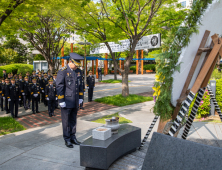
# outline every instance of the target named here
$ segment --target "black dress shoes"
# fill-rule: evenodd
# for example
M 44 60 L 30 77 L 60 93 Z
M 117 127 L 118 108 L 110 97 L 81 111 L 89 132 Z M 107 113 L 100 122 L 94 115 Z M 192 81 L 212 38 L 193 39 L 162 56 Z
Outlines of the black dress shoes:
M 67 141 L 65 141 L 65 145 L 69 148 L 73 148 L 73 146 L 71 142 Z
M 83 106 L 82 108 L 81 106 L 80 109 L 84 110 Z
M 41 113 L 38 111 L 36 111 L 36 113 Z
M 71 143 L 76 145 L 80 145 L 82 143 L 80 142 L 75 138 L 76 139 L 71 140 Z
M 35 112 L 32 113 L 35 114 Z

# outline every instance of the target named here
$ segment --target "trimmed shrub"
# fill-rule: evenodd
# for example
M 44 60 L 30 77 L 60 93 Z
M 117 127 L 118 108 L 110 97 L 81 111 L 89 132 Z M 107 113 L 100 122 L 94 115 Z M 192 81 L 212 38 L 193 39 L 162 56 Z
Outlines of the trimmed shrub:
M 151 70 L 155 71 L 156 69 L 156 65 L 154 64 L 146 64 L 148 65 L 144 65 L 144 70 Z M 131 71 L 132 69 L 135 74 L 136 72 L 136 66 L 131 66 L 130 69 Z
M 25 76 L 26 72 L 29 71 L 30 73 L 31 74 L 33 70 L 33 65 L 27 64 L 9 64 L 11 65 L 0 66 L 0 77 L 3 77 L 3 70 L 5 69 L 7 73 L 11 73 L 12 72 L 13 74 L 17 74 L 22 73 L 23 76 Z
M 218 79 L 217 81 L 216 79 L 216 99 L 218 104 L 221 110 L 222 108 L 222 79 Z

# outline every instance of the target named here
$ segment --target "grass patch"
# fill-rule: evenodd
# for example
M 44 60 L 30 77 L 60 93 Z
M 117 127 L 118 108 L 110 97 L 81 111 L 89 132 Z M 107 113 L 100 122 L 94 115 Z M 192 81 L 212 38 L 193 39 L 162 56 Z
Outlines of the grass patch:
M 103 80 L 99 82 L 106 83 L 122 83 L 122 80 L 118 80 L 111 79 L 107 80 Z M 130 82 L 129 80 L 128 82 Z
M 99 119 L 92 121 L 93 122 L 104 124 L 106 124 L 105 118 L 106 119 L 111 119 L 113 117 L 119 117 L 119 124 L 132 123 L 132 121 L 125 118 L 124 117 L 120 117 L 118 111 L 117 113 L 110 115 L 105 116 Z
M 96 102 L 118 106 L 124 106 L 133 104 L 138 103 L 140 103 L 148 101 L 152 101 L 153 99 L 153 97 L 146 97 L 134 94 L 130 94 L 129 96 L 125 97 L 122 96 L 122 94 L 118 94 L 118 95 L 102 97 L 102 98 L 95 99 Z
M 0 117 L 0 136 L 3 135 L 4 135 L 15 132 L 25 130 L 26 128 L 14 119 L 11 117 Z
M 193 121 L 196 122 L 202 122 L 215 123 L 222 123 L 221 120 L 215 120 L 211 119 L 207 120 L 197 119 Z

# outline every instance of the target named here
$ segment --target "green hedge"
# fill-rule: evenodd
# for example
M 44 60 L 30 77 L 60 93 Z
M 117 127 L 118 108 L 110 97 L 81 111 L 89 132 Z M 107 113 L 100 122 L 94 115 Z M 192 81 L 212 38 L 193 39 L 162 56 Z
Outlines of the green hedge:
M 144 65 L 144 70 L 151 70 L 156 71 L 156 65 L 154 64 L 147 64 L 149 65 Z M 131 71 L 132 69 L 135 74 L 136 70 L 136 66 L 131 66 L 130 69 Z
M 222 79 L 218 79 L 217 81 L 216 79 L 216 99 L 218 104 L 221 110 L 222 108 Z
M 12 72 L 13 74 L 17 74 L 22 73 L 23 76 L 25 76 L 26 72 L 29 71 L 30 73 L 31 74 L 33 70 L 33 65 L 27 64 L 9 64 L 11 65 L 0 66 L 0 77 L 3 77 L 3 70 L 5 69 L 7 73 L 11 73 Z

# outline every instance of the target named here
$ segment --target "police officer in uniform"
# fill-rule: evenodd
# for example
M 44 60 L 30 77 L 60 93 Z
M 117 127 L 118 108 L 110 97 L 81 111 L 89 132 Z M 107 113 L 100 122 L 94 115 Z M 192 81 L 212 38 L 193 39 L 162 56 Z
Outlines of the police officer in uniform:
M 5 82 L 4 78 L 2 78 L 0 86 L 0 92 L 1 106 L 1 111 L 4 111 L 3 103 L 5 99 L 4 95 L 5 91 L 4 93 L 5 89 Z
M 45 96 L 48 102 L 48 107 L 49 117 L 55 116 L 54 113 L 55 108 L 56 104 L 57 97 L 56 86 L 57 85 L 53 84 L 53 80 L 52 77 L 49 81 L 49 84 L 47 84 L 45 90 L 45 95 L 47 96 Z
M 38 75 L 37 80 L 37 82 L 40 86 L 40 90 L 41 88 L 42 89 L 42 82 L 43 81 L 41 72 L 39 72 Z M 41 96 L 40 95 L 38 97 L 38 102 L 40 103 Z M 40 94 L 42 95 L 42 90 L 39 92 L 41 93 Z M 42 102 L 43 102 L 43 101 L 42 100 Z
M 45 72 L 44 76 L 44 80 L 43 78 L 41 87 L 42 97 L 42 101 L 43 101 L 45 106 L 47 106 L 47 100 L 45 98 L 45 88 L 48 83 L 48 76 Z
M 36 78 L 37 79 L 36 75 L 36 71 L 34 70 L 33 70 L 31 78 L 31 83 L 32 81 L 32 79 Z
M 90 69 L 89 74 L 87 77 L 87 81 L 88 95 L 88 102 L 91 102 L 93 97 L 93 90 L 95 86 L 95 78 L 92 74 L 92 72 Z
M 3 78 L 6 79 L 7 78 L 7 74 L 5 68 L 3 71 Z
M 63 131 L 63 137 L 65 141 L 65 145 L 70 148 L 73 148 L 73 144 L 79 145 L 80 143 L 76 138 L 75 134 L 76 132 L 76 126 L 77 120 L 76 118 L 79 105 L 83 100 L 83 94 L 82 75 L 81 71 L 79 68 L 81 65 L 80 59 L 81 60 L 85 59 L 79 55 L 75 53 L 70 53 L 70 57 L 69 62 L 66 66 L 59 70 L 57 74 L 56 87 L 58 96 L 59 104 L 61 107 L 61 112 Z
M 18 117 L 18 106 L 19 102 L 21 99 L 19 85 L 15 83 L 15 79 L 13 77 L 11 80 L 11 83 L 9 87 L 9 92 L 8 101 L 10 101 L 10 109 L 11 115 L 13 118 Z M 14 113 L 14 109 L 15 107 L 15 111 Z
M 99 66 L 98 71 L 98 80 L 101 81 L 102 81 L 102 70 Z
M 23 92 L 22 93 L 23 99 L 24 109 L 27 110 L 30 108 L 31 95 L 29 90 L 30 90 L 29 86 L 30 84 L 28 80 L 28 79 L 27 75 L 24 79 L 25 80 L 23 84 L 22 83 L 22 87 L 21 87 Z M 28 104 L 27 102 L 28 100 Z
M 56 85 L 57 73 L 56 73 L 54 74 L 53 75 L 53 85 L 54 83 L 56 87 Z M 55 107 L 57 110 L 58 106 L 58 100 L 54 101 L 56 102 Z
M 41 113 L 38 111 L 38 97 L 40 94 L 40 87 L 38 83 L 35 82 L 37 81 L 36 78 L 33 78 L 32 83 L 30 83 L 30 92 L 32 99 L 32 108 L 33 114 L 37 113 Z
M 20 92 L 19 96 L 22 96 L 23 91 L 22 88 L 24 82 L 22 78 L 22 74 L 20 72 L 19 77 L 19 78 L 17 82 L 16 82 L 19 86 Z M 21 108 L 22 105 L 23 99 L 23 96 L 19 102 Z
M 5 81 L 6 82 L 4 91 L 5 101 L 5 106 L 6 114 L 10 113 L 10 104 L 8 100 L 10 97 L 9 98 L 10 92 L 9 93 L 10 82 L 8 78 L 6 78 Z

